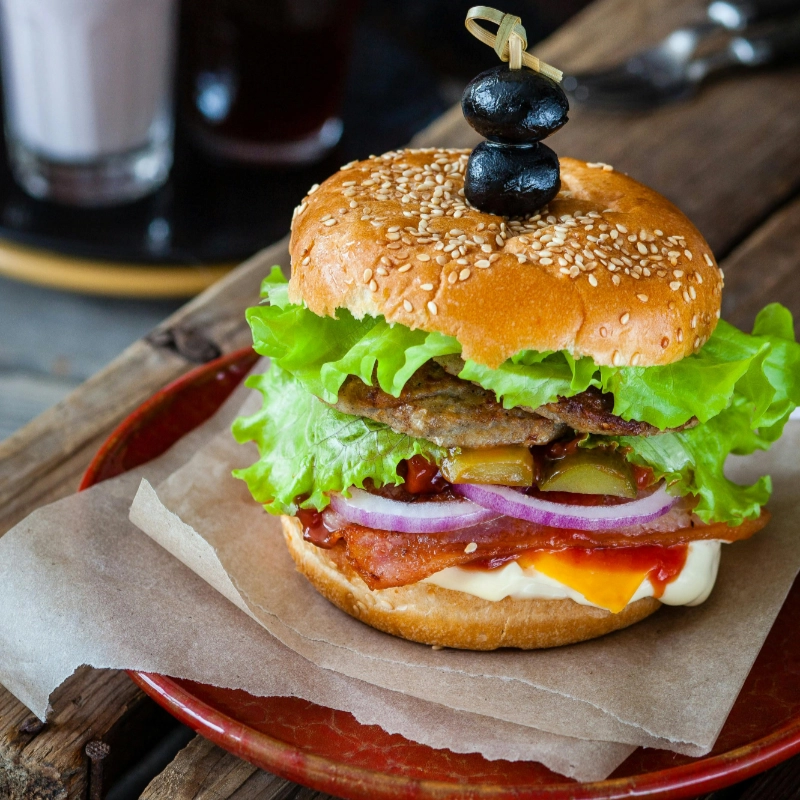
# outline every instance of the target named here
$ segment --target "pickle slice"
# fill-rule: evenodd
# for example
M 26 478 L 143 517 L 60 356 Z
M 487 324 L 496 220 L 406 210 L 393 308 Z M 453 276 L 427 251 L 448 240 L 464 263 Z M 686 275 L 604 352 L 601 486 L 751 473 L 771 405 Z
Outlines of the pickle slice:
M 531 486 L 533 482 L 533 458 L 529 448 L 520 446 L 498 446 L 498 447 L 474 449 L 465 448 L 445 458 L 440 468 L 446 479 L 451 483 L 496 484 L 510 486 Z
M 637 495 L 637 488 L 634 474 L 630 464 L 617 452 L 598 450 L 582 450 L 556 461 L 550 462 L 545 468 L 538 487 L 542 491 L 558 491 L 587 494 L 611 495 L 634 499 Z

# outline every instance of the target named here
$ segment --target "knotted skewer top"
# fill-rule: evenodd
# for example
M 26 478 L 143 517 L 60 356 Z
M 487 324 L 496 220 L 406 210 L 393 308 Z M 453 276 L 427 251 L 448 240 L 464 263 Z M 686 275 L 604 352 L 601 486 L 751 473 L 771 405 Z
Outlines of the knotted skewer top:
M 475 6 L 468 11 L 465 24 L 470 33 L 482 42 L 493 48 L 501 60 L 509 63 L 509 69 L 520 69 L 524 65 L 558 82 L 563 78 L 563 72 L 547 64 L 526 51 L 527 45 L 527 35 L 519 17 L 485 6 Z M 483 20 L 499 25 L 497 34 L 492 34 L 476 21 Z

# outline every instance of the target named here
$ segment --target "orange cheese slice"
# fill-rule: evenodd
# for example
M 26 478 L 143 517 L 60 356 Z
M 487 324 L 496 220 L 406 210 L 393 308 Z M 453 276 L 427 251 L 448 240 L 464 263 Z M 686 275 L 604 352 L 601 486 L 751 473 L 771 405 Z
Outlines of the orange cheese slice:
M 523 569 L 532 567 L 583 595 L 590 602 L 616 614 L 625 608 L 644 579 L 660 565 L 658 556 L 642 553 L 633 558 L 623 551 L 615 554 L 610 550 L 597 549 L 589 550 L 571 548 L 560 551 L 531 551 L 520 557 L 519 564 Z M 645 548 L 649 550 L 656 550 L 661 548 Z

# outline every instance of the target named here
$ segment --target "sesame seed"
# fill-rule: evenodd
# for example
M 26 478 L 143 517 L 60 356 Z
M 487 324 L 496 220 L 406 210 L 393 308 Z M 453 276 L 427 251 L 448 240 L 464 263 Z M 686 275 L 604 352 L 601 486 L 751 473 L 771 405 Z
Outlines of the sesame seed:
M 328 219 L 328 220 L 324 222 L 324 225 L 329 227 L 330 226 L 334 225 L 338 222 L 334 219 Z
M 463 266 L 464 265 L 466 265 L 470 262 L 465 258 L 460 258 L 456 260 L 456 263 Z
M 699 337 L 695 337 L 694 344 L 694 349 L 698 349 L 700 345 L 700 339 Z
M 612 364 L 615 366 L 620 366 L 622 363 L 622 358 L 619 351 L 615 350 L 612 356 Z
M 487 244 L 482 244 L 481 247 L 482 252 L 487 253 L 491 253 L 492 249 L 491 245 Z
M 680 289 L 682 284 L 678 281 L 672 281 L 674 282 L 670 282 L 669 287 L 671 290 L 676 291 Z
M 703 283 L 703 279 L 702 275 L 698 272 L 697 271 L 694 275 L 694 276 L 698 284 L 702 284 Z
M 684 342 L 683 341 L 683 333 L 681 328 L 678 328 L 676 332 L 677 341 L 680 343 Z
M 589 282 L 591 286 L 596 287 L 598 284 L 596 277 L 592 274 L 590 273 L 588 277 L 588 282 Z
M 430 257 L 428 254 L 424 253 L 420 253 L 415 256 L 417 260 L 422 262 L 426 262 L 430 261 Z
M 705 252 L 704 257 L 704 258 L 708 266 L 713 266 L 713 262 L 709 255 Z
M 631 365 L 635 366 L 639 364 L 640 355 L 637 351 L 632 355 L 631 360 Z
M 684 254 L 687 259 L 692 260 L 692 254 L 690 250 L 686 249 L 685 251 L 684 249 Z
M 449 284 L 453 284 L 457 281 L 458 277 L 458 275 L 456 271 L 451 271 L 453 272 L 450 272 L 447 279 Z
M 654 231 L 655 235 L 659 236 L 663 236 L 664 235 L 663 231 L 659 230 L 660 229 L 655 229 Z
M 612 277 L 612 281 L 616 287 L 620 285 L 620 279 L 619 275 L 613 273 Z
M 471 543 L 467 544 L 464 550 L 465 553 L 470 554 L 476 551 L 478 547 L 476 542 L 469 542 Z
M 628 233 L 628 230 L 624 225 L 620 224 L 616 224 L 615 226 L 619 233 L 626 234 Z
M 310 260 L 310 256 L 306 256 L 302 261 L 301 264 L 304 266 L 309 264 L 311 259 Z
M 383 276 L 387 276 L 388 272 L 385 267 L 382 266 L 377 268 L 376 273 L 379 275 Z
M 309 189 L 307 194 L 310 195 L 314 193 L 320 188 L 318 183 L 314 183 Z
M 691 329 L 696 329 L 697 326 L 697 322 L 698 318 L 696 313 L 692 318 L 690 324 Z
M 369 287 L 370 291 L 375 292 L 377 291 L 378 287 L 377 283 L 374 279 L 369 282 Z
M 675 278 L 679 278 L 683 277 L 685 273 L 684 272 L 683 270 L 675 269 L 677 270 L 673 270 L 673 275 Z
M 642 302 L 645 303 L 649 300 L 648 295 L 644 294 L 637 294 L 637 298 Z
M 426 291 L 432 291 L 434 287 L 433 284 L 430 283 L 420 284 L 420 288 Z
M 435 258 L 437 264 L 442 265 L 446 264 L 448 262 L 448 258 L 444 255 L 440 255 Z
M 429 311 L 432 315 L 436 315 L 438 312 L 437 304 L 432 301 L 427 302 L 427 307 Z
M 689 294 L 692 300 L 696 299 L 697 295 L 696 292 L 695 287 L 690 285 L 688 289 Z
M 504 240 L 502 236 L 498 235 L 495 238 L 496 244 L 497 242 L 498 247 L 503 247 L 504 245 Z
M 408 272 L 411 268 L 411 264 L 407 263 L 398 268 L 398 273 L 403 273 Z
M 475 266 L 479 268 L 487 268 L 491 265 L 489 261 L 485 259 L 483 259 L 475 262 Z
M 621 315 L 620 319 L 620 323 L 623 325 L 627 324 L 630 318 L 630 313 L 626 312 Z
M 407 299 L 403 301 L 403 304 L 404 308 L 407 312 L 411 312 L 413 311 L 413 307 L 411 302 Z
M 470 277 L 471 271 L 467 268 L 461 270 L 459 274 L 459 278 L 462 282 L 466 280 Z
M 599 330 L 601 338 L 606 338 L 608 334 L 607 329 L 603 326 L 601 326 Z
M 637 245 L 637 249 L 641 254 L 645 255 L 648 253 L 648 249 L 646 245 L 642 242 L 638 242 Z
M 479 234 L 475 234 L 473 237 L 474 242 L 479 245 L 484 243 L 485 242 L 485 238 Z M 480 224 L 483 225 L 483 223 Z
M 668 347 L 669 343 L 669 338 L 665 336 L 661 339 L 660 345 L 661 344 L 662 349 L 666 349 Z
M 553 259 L 549 258 L 544 257 L 546 258 L 541 258 L 539 263 L 545 266 L 548 266 L 553 264 Z
M 402 235 L 396 232 L 390 232 L 386 234 L 386 238 L 391 241 L 396 241 L 400 239 L 401 236 Z
M 687 290 L 684 290 L 682 294 L 684 301 L 688 303 L 691 299 L 689 294 Z
M 364 270 L 363 277 L 364 282 L 367 283 L 372 279 L 373 275 L 373 270 L 370 268 L 368 268 Z

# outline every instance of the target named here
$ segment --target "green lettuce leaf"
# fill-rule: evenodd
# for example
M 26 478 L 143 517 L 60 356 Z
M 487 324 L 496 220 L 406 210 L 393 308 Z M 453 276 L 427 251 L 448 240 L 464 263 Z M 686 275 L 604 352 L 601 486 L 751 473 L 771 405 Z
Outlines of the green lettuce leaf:
M 473 381 L 494 392 L 506 408 L 521 406 L 533 408 L 555 401 L 559 396 L 569 397 L 584 391 L 590 386 L 599 384 L 595 377 L 596 367 L 591 358 L 574 359 L 567 352 L 541 353 L 533 351 L 523 351 L 505 362 L 495 370 L 468 360 L 458 376 L 463 379 Z
M 263 409 L 249 417 L 241 417 L 234 422 L 233 432 L 237 442 L 255 441 L 261 457 L 251 466 L 234 472 L 235 476 L 246 481 L 253 497 L 272 514 L 294 514 L 298 507 L 296 498 L 306 496 L 300 506 L 320 510 L 328 505 L 329 499 L 325 492 L 345 490 L 352 486 L 363 487 L 365 479 L 372 479 L 376 485 L 399 484 L 403 479 L 396 473 L 399 462 L 419 454 L 439 462 L 445 455 L 444 450 L 427 441 L 397 433 L 386 426 L 371 420 L 339 413 L 309 393 L 298 379 L 274 364 L 267 373 L 248 377 L 246 385 L 261 392 L 264 398 Z
M 535 408 L 563 396 L 570 397 L 593 385 L 614 395 L 614 413 L 624 418 L 648 422 L 661 429 L 681 426 L 694 416 L 705 423 L 730 406 L 736 394 L 751 401 L 750 419 L 753 429 L 776 425 L 800 400 L 800 346 L 794 340 L 791 312 L 776 303 L 760 312 L 752 335 L 747 335 L 721 320 L 704 348 L 674 364 L 650 367 L 597 367 L 591 358 L 574 359 L 569 353 L 520 352 L 495 370 L 468 360 L 459 376 L 494 392 L 506 408 L 521 406 Z M 248 319 L 252 329 L 255 349 L 294 375 L 310 393 L 334 403 L 345 377 L 353 374 L 371 386 L 374 376 L 382 390 L 397 397 L 413 372 L 432 357 L 461 353 L 461 347 L 454 337 L 417 330 L 370 316 L 358 321 L 345 309 L 338 310 L 338 318 L 318 317 L 306 308 L 289 303 L 284 277 L 276 267 L 261 288 L 270 304 L 248 309 Z
M 671 433 L 650 437 L 620 437 L 616 439 L 622 447 L 630 448 L 627 454 L 629 460 L 639 465 L 652 467 L 657 477 L 666 479 L 670 493 L 679 496 L 690 494 L 700 497 L 695 512 L 705 522 L 727 522 L 731 525 L 738 525 L 746 519 L 757 518 L 763 505 L 768 501 L 771 491 L 771 479 L 766 475 L 750 486 L 743 486 L 733 483 L 724 475 L 724 464 L 729 454 L 746 455 L 758 449 L 767 449 L 782 429 L 788 415 L 769 429 L 769 435 L 763 435 L 750 427 L 750 405 L 746 398 L 738 396 L 730 406 L 708 422 L 681 433 Z M 596 444 L 601 437 L 593 437 L 589 444 Z
M 748 348 L 754 354 L 747 371 L 736 381 L 730 404 L 706 422 L 681 433 L 667 433 L 652 437 L 617 437 L 616 442 L 628 449 L 627 456 L 634 463 L 652 467 L 659 478 L 665 478 L 672 493 L 678 495 L 691 494 L 700 497 L 695 511 L 704 522 L 723 521 L 735 526 L 746 519 L 758 517 L 771 492 L 771 479 L 766 475 L 751 486 L 739 486 L 724 475 L 724 465 L 729 454 L 748 455 L 758 450 L 765 450 L 780 436 L 792 410 L 800 404 L 800 348 L 795 341 L 792 316 L 787 309 L 776 303 L 763 308 L 756 318 L 753 336 L 749 337 L 728 325 L 724 326 L 728 344 L 719 344 L 740 355 Z M 587 446 L 595 445 L 608 437 L 590 437 Z

